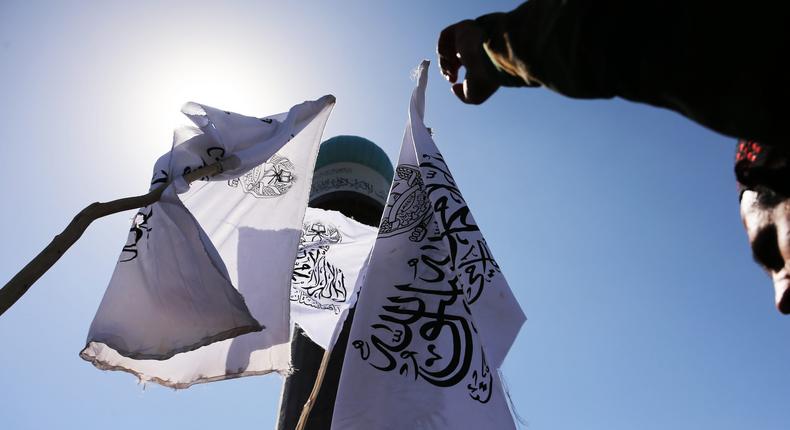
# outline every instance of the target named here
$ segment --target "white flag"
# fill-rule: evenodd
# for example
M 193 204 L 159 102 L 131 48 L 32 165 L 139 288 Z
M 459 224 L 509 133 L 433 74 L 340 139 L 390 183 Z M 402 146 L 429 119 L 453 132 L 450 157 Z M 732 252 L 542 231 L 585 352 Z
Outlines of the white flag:
M 498 374 L 498 370 L 525 318 L 475 222 L 444 160 L 423 123 L 427 60 L 420 65 L 418 84 L 412 95 L 409 117 L 394 180 L 358 300 L 340 381 L 332 424 L 333 429 L 506 429 L 515 427 Z
M 321 134 L 335 99 L 329 96 L 293 107 L 288 113 L 266 118 L 253 118 L 194 104 L 185 105 L 184 111 L 198 127 L 178 129 L 170 156 L 162 157 L 155 168 L 154 183 L 162 182 L 218 160 L 236 160 L 226 171 L 207 182 L 194 183 L 191 188 L 177 181 L 164 192 L 163 201 L 142 209 L 92 325 L 81 357 L 104 369 L 123 370 L 167 386 L 183 388 L 193 384 L 232 377 L 289 371 L 289 297 L 290 283 Z M 158 217 L 169 204 L 178 209 L 181 218 L 159 221 Z M 132 249 L 137 258 L 129 259 Z
M 308 208 L 304 220 L 301 240 L 293 271 L 290 296 L 291 304 L 291 316 L 294 323 L 298 324 L 313 341 L 325 349 L 329 348 L 335 327 L 343 322 L 338 320 L 356 297 L 355 287 L 362 268 L 368 257 L 377 233 L 376 229 L 353 220 L 336 211 Z

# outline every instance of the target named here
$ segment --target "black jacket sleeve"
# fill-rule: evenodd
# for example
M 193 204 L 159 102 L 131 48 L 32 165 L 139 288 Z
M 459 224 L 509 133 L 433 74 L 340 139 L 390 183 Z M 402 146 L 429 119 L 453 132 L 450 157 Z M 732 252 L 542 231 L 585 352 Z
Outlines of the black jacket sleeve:
M 486 15 L 476 19 L 487 35 L 485 47 L 492 60 L 501 70 L 521 78 L 525 84 L 539 83 L 566 96 L 577 98 L 605 98 L 618 97 L 674 110 L 718 132 L 735 137 L 756 140 L 773 145 L 790 146 L 788 127 L 784 126 L 788 111 L 788 87 L 784 81 L 789 76 L 781 65 L 789 52 L 790 14 L 784 3 L 758 0 L 748 2 L 689 0 L 530 0 L 511 12 Z

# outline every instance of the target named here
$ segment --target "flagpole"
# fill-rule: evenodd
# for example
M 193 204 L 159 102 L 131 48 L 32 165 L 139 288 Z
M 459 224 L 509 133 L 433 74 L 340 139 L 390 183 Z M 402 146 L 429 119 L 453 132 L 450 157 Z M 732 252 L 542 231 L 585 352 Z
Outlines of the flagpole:
M 327 349 L 324 353 L 322 359 L 311 393 L 304 405 L 295 430 L 304 430 L 307 423 L 307 420 L 320 390 L 331 357 L 332 349 Z
M 80 238 L 87 228 L 94 220 L 108 215 L 149 205 L 159 200 L 168 183 L 143 195 L 118 199 L 106 203 L 96 202 L 92 203 L 79 212 L 62 232 L 54 237 L 52 241 L 34 258 L 9 281 L 0 291 L 0 316 L 18 301 L 40 277 L 50 269 L 71 246 Z M 222 160 L 215 163 L 202 167 L 184 175 L 184 179 L 188 184 L 201 178 L 213 176 L 223 171 L 222 162 L 226 160 Z

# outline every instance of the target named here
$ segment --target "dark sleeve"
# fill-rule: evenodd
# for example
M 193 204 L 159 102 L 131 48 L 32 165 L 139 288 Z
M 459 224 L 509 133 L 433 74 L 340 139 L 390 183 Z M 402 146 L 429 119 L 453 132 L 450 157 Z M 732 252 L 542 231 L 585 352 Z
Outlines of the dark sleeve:
M 517 76 L 527 83 L 539 83 L 566 96 L 577 98 L 605 98 L 618 97 L 674 110 L 718 132 L 735 137 L 788 146 L 788 131 L 782 125 L 787 113 L 788 91 L 781 65 L 790 47 L 788 40 L 790 15 L 782 3 L 759 0 L 748 2 L 685 0 L 530 0 L 511 12 L 487 15 L 476 19 L 487 35 L 486 50 L 499 69 Z

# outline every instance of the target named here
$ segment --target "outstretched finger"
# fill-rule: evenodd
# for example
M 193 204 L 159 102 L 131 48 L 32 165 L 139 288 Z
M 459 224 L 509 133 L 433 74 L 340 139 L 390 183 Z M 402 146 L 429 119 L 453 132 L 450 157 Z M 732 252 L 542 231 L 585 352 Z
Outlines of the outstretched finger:
M 453 83 L 457 81 L 459 68 L 463 65 L 458 57 L 458 52 L 456 46 L 457 31 L 463 26 L 466 21 L 462 21 L 445 28 L 440 34 L 437 44 L 437 53 L 441 72 L 447 80 Z
M 499 87 L 499 85 L 489 80 L 477 81 L 471 81 L 467 78 L 461 83 L 457 83 L 452 86 L 453 93 L 464 103 L 477 105 L 486 101 L 490 96 L 494 94 Z
M 452 90 L 466 103 L 473 104 L 480 104 L 491 96 L 499 86 L 498 74 L 483 48 L 483 33 L 478 27 L 469 27 L 462 33 L 458 34 L 456 41 L 459 59 L 466 70 L 462 88 L 456 89 Z M 463 97 L 460 96 L 462 89 Z

